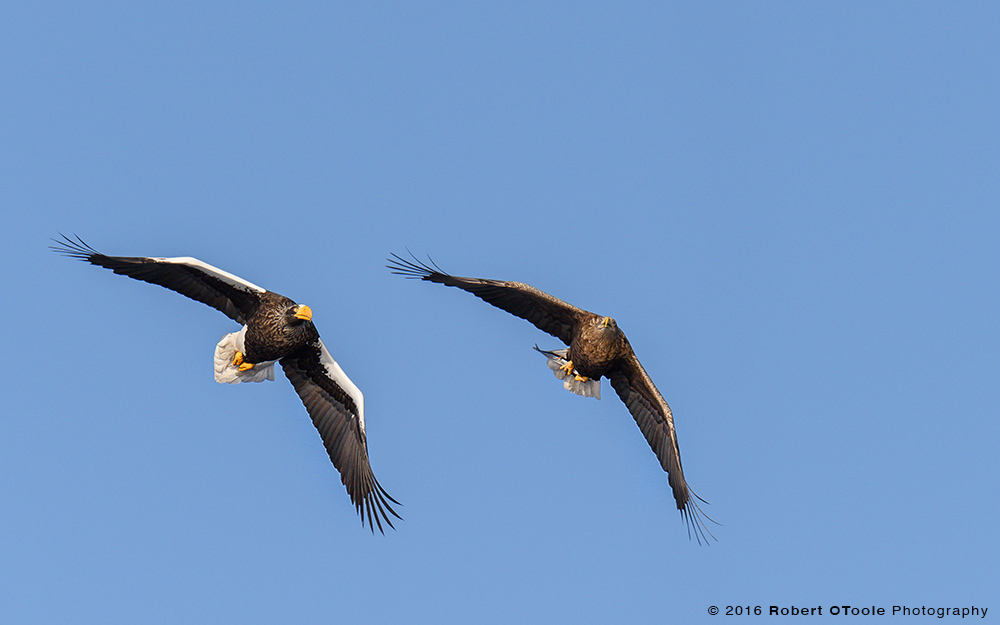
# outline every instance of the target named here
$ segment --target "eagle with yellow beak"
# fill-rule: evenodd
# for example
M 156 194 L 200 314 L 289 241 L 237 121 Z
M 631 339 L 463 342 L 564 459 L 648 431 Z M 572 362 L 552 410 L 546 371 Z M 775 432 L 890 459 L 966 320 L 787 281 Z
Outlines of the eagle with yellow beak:
M 51 250 L 136 279 L 159 285 L 215 308 L 243 326 L 240 330 L 223 336 L 215 350 L 215 379 L 221 383 L 259 382 L 274 379 L 274 363 L 279 363 L 305 406 L 364 524 L 383 532 L 382 521 L 393 527 L 389 515 L 400 518 L 388 502 L 399 504 L 379 484 L 370 467 L 366 438 L 363 394 L 341 368 L 324 345 L 313 323 L 311 309 L 194 258 L 113 257 L 101 254 L 78 238 L 74 240 L 62 235 Z
M 672 411 L 637 358 L 628 340 L 613 318 L 588 312 L 524 283 L 454 276 L 416 259 L 408 260 L 392 253 L 387 266 L 395 274 L 462 289 L 507 312 L 527 320 L 541 330 L 560 339 L 568 348 L 549 351 L 534 348 L 546 356 L 548 366 L 562 382 L 566 389 L 582 396 L 600 398 L 600 377 L 606 377 L 635 420 L 668 477 L 676 505 L 687 525 L 689 533 L 700 543 L 712 536 L 704 522 L 706 518 L 695 501 L 700 498 L 690 490 L 684 476 Z

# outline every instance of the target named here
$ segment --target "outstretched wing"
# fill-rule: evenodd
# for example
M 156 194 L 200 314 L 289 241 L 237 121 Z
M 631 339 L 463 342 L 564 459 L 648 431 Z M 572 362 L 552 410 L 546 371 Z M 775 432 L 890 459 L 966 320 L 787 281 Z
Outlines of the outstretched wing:
M 330 457 L 362 519 L 374 530 L 375 525 L 383 532 L 382 519 L 393 528 L 389 514 L 401 519 L 388 502 L 400 504 L 386 493 L 373 474 L 369 462 L 365 432 L 363 395 L 338 365 L 319 338 L 279 361 L 317 428 Z
M 113 270 L 115 273 L 162 286 L 217 309 L 243 325 L 256 310 L 260 302 L 260 297 L 266 290 L 236 276 L 191 257 L 165 258 L 139 257 L 114 257 L 101 254 L 78 238 L 74 240 L 61 234 L 62 240 L 54 240 L 56 244 L 49 247 L 56 252 Z
M 689 533 L 693 532 L 699 543 L 712 535 L 705 525 L 702 513 L 695 500 L 697 496 L 689 488 L 684 478 L 678 443 L 671 410 L 634 354 L 630 349 L 629 355 L 622 359 L 621 364 L 605 373 L 615 391 L 628 408 L 663 468 L 668 474 L 668 482 L 673 492 L 676 504 L 689 528 Z
M 386 266 L 393 272 L 409 278 L 420 279 L 460 288 L 509 313 L 527 320 L 543 331 L 555 336 L 568 346 L 572 341 L 572 329 L 579 319 L 589 313 L 526 284 L 516 282 L 451 276 L 416 259 L 409 261 L 393 253 Z

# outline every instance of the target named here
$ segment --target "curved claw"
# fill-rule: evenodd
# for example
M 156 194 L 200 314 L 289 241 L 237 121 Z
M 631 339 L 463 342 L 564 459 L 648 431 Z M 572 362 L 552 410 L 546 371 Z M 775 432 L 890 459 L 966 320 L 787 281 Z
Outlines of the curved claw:
M 237 366 L 240 372 L 243 372 L 253 368 L 255 364 L 244 361 L 243 353 L 239 351 L 236 351 L 233 358 L 232 362 L 233 366 Z
M 559 369 L 560 370 L 564 371 L 567 376 L 573 375 L 575 380 L 582 382 L 586 382 L 590 379 L 588 377 L 579 375 L 579 374 L 574 372 L 574 364 L 571 360 L 564 363 Z

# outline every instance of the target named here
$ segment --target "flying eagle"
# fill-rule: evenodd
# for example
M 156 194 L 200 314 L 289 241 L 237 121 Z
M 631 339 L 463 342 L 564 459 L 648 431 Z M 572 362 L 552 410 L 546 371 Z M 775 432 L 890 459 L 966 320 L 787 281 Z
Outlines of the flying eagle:
M 239 331 L 223 336 L 215 350 L 215 380 L 221 383 L 257 382 L 274 379 L 273 364 L 279 362 L 317 428 L 329 455 L 362 519 L 374 531 L 375 525 L 383 534 L 382 521 L 393 527 L 389 515 L 400 518 L 388 502 L 399 504 L 380 486 L 371 469 L 367 452 L 363 394 L 347 376 L 324 345 L 312 321 L 311 309 L 194 258 L 113 257 L 101 254 L 78 238 L 74 240 L 63 235 L 50 249 L 133 278 L 162 286 L 215 308 L 243 326 Z
M 550 351 L 535 349 L 546 356 L 548 365 L 567 389 L 582 396 L 600 398 L 600 377 L 606 377 L 637 423 L 665 471 L 677 506 L 689 529 L 699 542 L 711 536 L 695 499 L 700 499 L 688 486 L 685 479 L 671 410 L 635 355 L 626 337 L 613 318 L 598 315 L 576 307 L 526 284 L 515 282 L 451 276 L 430 262 L 430 266 L 416 259 L 407 260 L 393 253 L 387 266 L 394 274 L 460 288 L 509 313 L 527 320 L 540 329 L 560 339 L 568 348 Z

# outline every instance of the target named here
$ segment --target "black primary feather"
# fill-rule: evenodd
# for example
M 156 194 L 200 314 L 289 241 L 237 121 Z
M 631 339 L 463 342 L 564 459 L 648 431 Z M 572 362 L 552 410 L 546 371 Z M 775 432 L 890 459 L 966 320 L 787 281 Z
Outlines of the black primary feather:
M 255 313 L 260 303 L 260 294 L 249 289 L 227 283 L 197 267 L 145 257 L 113 257 L 99 253 L 78 237 L 74 240 L 62 234 L 62 240 L 52 239 L 56 244 L 49 247 L 55 252 L 99 266 L 110 269 L 115 273 L 164 287 L 219 310 L 242 325 Z

